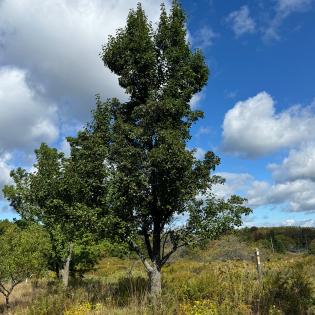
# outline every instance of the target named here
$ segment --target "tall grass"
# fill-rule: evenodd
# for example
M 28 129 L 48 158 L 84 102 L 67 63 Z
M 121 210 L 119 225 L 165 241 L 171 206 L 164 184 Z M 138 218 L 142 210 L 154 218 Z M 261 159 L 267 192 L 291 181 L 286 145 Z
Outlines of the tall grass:
M 180 259 L 169 266 L 162 267 L 162 295 L 154 306 L 149 304 L 149 283 L 143 266 L 140 261 L 122 260 L 118 258 L 105 258 L 95 270 L 85 274 L 85 279 L 71 278 L 69 282 L 69 287 L 66 291 L 55 279 L 33 279 L 29 282 L 18 285 L 13 292 L 11 298 L 12 309 L 10 314 L 25 315 L 79 315 L 83 314 L 130 315 L 134 314 L 147 315 L 152 314 L 193 315 L 220 314 L 224 315 L 245 314 L 255 315 L 276 314 L 294 315 L 303 314 L 315 314 L 315 256 L 303 257 L 299 255 L 287 255 L 273 254 L 268 262 L 262 263 L 263 285 L 258 280 L 256 265 L 248 261 L 201 262 L 197 259 L 187 258 Z M 0 313 L 6 315 L 4 298 L 0 302 Z

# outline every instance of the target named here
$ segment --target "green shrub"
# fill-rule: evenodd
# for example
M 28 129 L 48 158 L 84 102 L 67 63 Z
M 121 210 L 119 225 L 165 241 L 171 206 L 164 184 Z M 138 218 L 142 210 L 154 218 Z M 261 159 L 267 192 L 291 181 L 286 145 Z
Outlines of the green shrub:
M 311 243 L 309 247 L 309 249 L 308 253 L 311 255 L 315 255 L 315 243 Z
M 258 246 L 253 244 L 250 246 L 243 242 L 242 242 L 240 238 L 232 235 L 223 237 L 215 246 L 213 250 L 210 252 L 208 257 L 205 257 L 205 262 L 223 261 L 222 262 L 230 260 L 237 261 L 245 261 L 252 262 L 252 257 L 255 253 L 254 248 Z M 260 258 L 261 262 L 265 262 L 270 251 L 262 246 L 259 246 Z
M 305 269 L 305 262 L 293 262 L 286 264 L 282 263 L 279 269 L 268 274 L 265 271 L 264 278 L 264 285 L 261 299 L 263 303 L 266 313 L 275 305 L 287 315 L 306 314 L 308 309 L 312 304 L 314 293 L 315 293 L 313 285 L 310 279 L 306 274 Z M 256 310 L 258 309 L 258 302 L 255 306 Z M 256 299 L 260 299 L 258 295 Z
M 275 248 L 277 252 L 277 253 L 284 254 L 286 253 L 286 250 L 284 245 L 282 241 L 281 240 L 277 240 L 275 244 Z

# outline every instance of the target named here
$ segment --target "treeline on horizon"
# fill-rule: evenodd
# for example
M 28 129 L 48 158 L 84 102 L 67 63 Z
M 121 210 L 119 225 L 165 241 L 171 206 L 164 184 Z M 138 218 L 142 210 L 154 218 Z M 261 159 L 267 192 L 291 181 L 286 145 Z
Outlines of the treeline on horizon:
M 259 245 L 269 249 L 273 250 L 272 246 L 274 246 L 274 250 L 280 253 L 287 251 L 291 251 L 300 247 L 309 247 L 313 242 L 315 245 L 315 227 L 286 226 L 276 227 L 259 227 L 253 226 L 251 227 L 246 227 L 237 231 L 237 234 L 247 243 L 255 243 L 259 248 Z
M 300 247 L 309 248 L 311 244 L 315 244 L 315 227 L 286 226 L 274 227 L 259 227 L 253 226 L 251 227 L 247 227 L 235 230 L 235 234 L 240 237 L 243 242 L 254 245 L 258 247 L 263 247 L 275 252 L 283 253 L 287 251 L 292 251 L 297 249 Z M 123 258 L 127 252 L 124 247 L 115 246 L 111 249 L 108 243 L 98 246 L 100 252 L 104 254 L 105 249 L 108 256 Z M 3 234 L 6 228 L 13 224 L 18 224 L 21 228 L 22 221 L 18 220 L 12 222 L 7 219 L 3 220 L 0 220 L 0 236 Z M 87 262 L 87 258 L 85 255 L 86 264 L 83 264 L 81 267 L 90 265 L 91 268 L 97 260 L 95 256 L 99 256 L 94 252 L 94 256 L 88 264 Z M 75 270 L 75 266 L 71 265 L 72 272 Z M 213 240 L 204 240 L 203 244 Z M 95 246 L 94 241 L 92 246 Z

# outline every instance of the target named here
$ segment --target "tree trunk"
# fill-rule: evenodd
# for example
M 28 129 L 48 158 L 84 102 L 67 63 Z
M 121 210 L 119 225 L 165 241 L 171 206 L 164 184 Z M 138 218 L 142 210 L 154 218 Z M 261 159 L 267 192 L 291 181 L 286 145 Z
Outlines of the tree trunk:
M 9 294 L 5 296 L 6 302 L 6 307 L 8 311 L 10 309 L 9 298 Z
M 74 244 L 72 243 L 70 243 L 68 250 L 67 256 L 65 262 L 63 266 L 62 273 L 62 278 L 65 288 L 67 288 L 68 284 L 69 274 L 69 270 L 71 258 L 72 251 Z
M 161 294 L 161 273 L 159 269 L 155 264 L 152 265 L 152 270 L 150 273 L 150 293 L 156 296 L 160 296 Z
M 59 268 L 59 264 L 60 263 L 56 262 L 55 269 L 55 271 L 58 281 L 60 280 Z
M 161 250 L 160 231 L 160 227 L 158 223 L 154 224 L 153 242 L 153 246 L 152 257 L 151 259 L 152 263 L 150 273 L 150 289 L 151 297 L 153 304 L 156 304 L 156 298 L 160 296 L 161 294 L 161 265 L 160 254 Z

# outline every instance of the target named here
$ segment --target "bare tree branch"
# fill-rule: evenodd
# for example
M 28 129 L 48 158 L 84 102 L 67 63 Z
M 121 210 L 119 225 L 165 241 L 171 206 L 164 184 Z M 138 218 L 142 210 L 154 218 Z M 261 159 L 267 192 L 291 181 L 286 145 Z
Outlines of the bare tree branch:
M 153 269 L 149 264 L 142 253 L 138 247 L 136 243 L 129 239 L 128 238 L 127 242 L 136 252 L 140 258 L 142 262 L 146 268 L 148 272 L 152 272 Z

